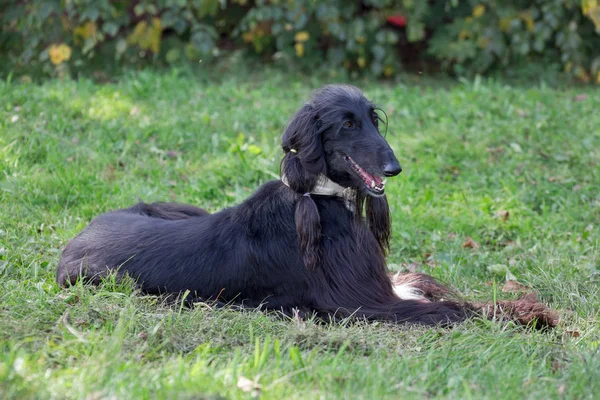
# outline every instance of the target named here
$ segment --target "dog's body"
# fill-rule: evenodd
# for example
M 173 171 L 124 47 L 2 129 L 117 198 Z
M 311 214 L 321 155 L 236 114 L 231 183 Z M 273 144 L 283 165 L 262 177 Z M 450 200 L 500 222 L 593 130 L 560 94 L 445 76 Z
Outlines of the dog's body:
M 74 283 L 79 277 L 94 282 L 111 272 L 126 273 L 137 280 L 142 290 L 148 293 L 181 293 L 189 290 L 193 299 L 233 303 L 287 312 L 316 313 L 322 316 L 354 316 L 372 319 L 425 324 L 435 324 L 459 321 L 472 314 L 473 307 L 460 302 L 436 301 L 435 294 L 449 292 L 429 277 L 398 281 L 395 289 L 386 271 L 385 255 L 390 233 L 389 211 L 384 193 L 385 181 L 380 177 L 397 175 L 402 169 L 384 138 L 380 137 L 375 110 L 358 89 L 346 86 L 328 86 L 316 94 L 311 103 L 304 106 L 288 125 L 283 138 L 282 180 L 266 183 L 242 204 L 211 214 L 197 207 L 169 203 L 139 204 L 127 209 L 110 212 L 98 217 L 65 247 L 58 269 L 58 282 L 63 285 Z M 421 291 L 431 292 L 433 298 L 426 299 Z
M 58 279 L 61 284 L 72 283 L 81 275 L 95 282 L 117 267 L 119 272 L 126 272 L 138 280 L 143 291 L 153 294 L 190 291 L 196 299 L 237 303 L 250 307 L 261 307 L 292 313 L 294 308 L 303 313 L 335 314 L 341 316 L 356 315 L 371 318 L 430 323 L 457 321 L 464 313 L 452 303 L 425 303 L 419 300 L 402 300 L 397 297 L 386 271 L 383 253 L 373 235 L 364 224 L 357 224 L 353 215 L 340 197 L 313 196 L 322 219 L 323 250 L 323 264 L 312 272 L 304 265 L 295 228 L 294 213 L 297 196 L 279 180 L 265 184 L 243 203 L 210 215 L 204 214 L 171 220 L 162 210 L 167 207 L 173 212 L 177 206 L 169 203 L 150 205 L 141 203 L 131 208 L 107 213 L 98 217 L 65 248 L 59 268 Z

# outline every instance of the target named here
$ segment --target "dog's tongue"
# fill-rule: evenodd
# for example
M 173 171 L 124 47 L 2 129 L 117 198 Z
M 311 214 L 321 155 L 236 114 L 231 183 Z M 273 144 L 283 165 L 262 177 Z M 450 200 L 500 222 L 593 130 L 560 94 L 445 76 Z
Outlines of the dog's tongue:
M 363 168 L 359 167 L 361 174 L 367 185 L 371 186 L 371 182 L 374 181 L 376 186 L 377 186 L 381 185 L 382 181 L 381 177 L 374 176 L 370 174 L 366 171 Z

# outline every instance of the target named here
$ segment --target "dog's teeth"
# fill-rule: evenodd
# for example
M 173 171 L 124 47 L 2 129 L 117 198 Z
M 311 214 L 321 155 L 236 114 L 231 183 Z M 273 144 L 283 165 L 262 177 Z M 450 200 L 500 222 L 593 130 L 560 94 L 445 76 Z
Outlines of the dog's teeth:
M 373 180 L 371 180 L 371 188 L 374 188 L 375 186 L 375 181 Z

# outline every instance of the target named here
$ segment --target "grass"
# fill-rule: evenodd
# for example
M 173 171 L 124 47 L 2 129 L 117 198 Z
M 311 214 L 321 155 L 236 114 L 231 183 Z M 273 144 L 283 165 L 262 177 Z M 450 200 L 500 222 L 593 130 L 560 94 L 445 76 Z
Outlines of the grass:
M 393 85 L 365 81 L 359 85 L 389 114 L 388 138 L 405 170 L 388 184 L 394 231 L 389 268 L 425 271 L 453 285 L 469 299 L 515 298 L 500 290 L 508 277 L 534 288 L 544 302 L 561 311 L 561 325 L 552 332 L 531 331 L 505 323 L 473 320 L 450 330 L 358 322 L 339 325 L 280 319 L 257 312 L 182 308 L 136 292 L 129 283 L 108 281 L 99 287 L 77 285 L 65 290 L 55 284 L 55 269 L 62 247 L 97 214 L 142 200 L 172 200 L 200 205 L 212 211 L 241 202 L 261 183 L 278 177 L 279 135 L 285 122 L 322 80 L 264 73 L 241 77 L 225 76 L 214 82 L 175 71 L 168 73 L 134 72 L 111 84 L 99 85 L 87 80 L 30 84 L 0 82 L 0 398 L 175 398 L 188 399 L 247 398 L 257 395 L 265 399 L 298 398 L 594 398 L 600 391 L 600 100 L 599 92 L 588 89 L 550 88 L 538 83 L 522 87 L 490 81 L 418 85 L 409 81 Z M 462 246 L 469 236 L 479 247 Z

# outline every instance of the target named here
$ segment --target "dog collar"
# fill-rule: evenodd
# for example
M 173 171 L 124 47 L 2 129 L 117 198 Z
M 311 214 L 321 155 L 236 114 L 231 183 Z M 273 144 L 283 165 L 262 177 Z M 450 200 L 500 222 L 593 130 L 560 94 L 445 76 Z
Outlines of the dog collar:
M 324 175 L 320 175 L 317 183 L 314 188 L 310 192 L 310 194 L 326 196 L 335 196 L 344 199 L 346 208 L 353 212 L 355 211 L 356 189 L 349 187 L 344 187 L 334 182 Z M 286 186 L 290 187 L 286 176 L 282 174 L 281 180 Z

